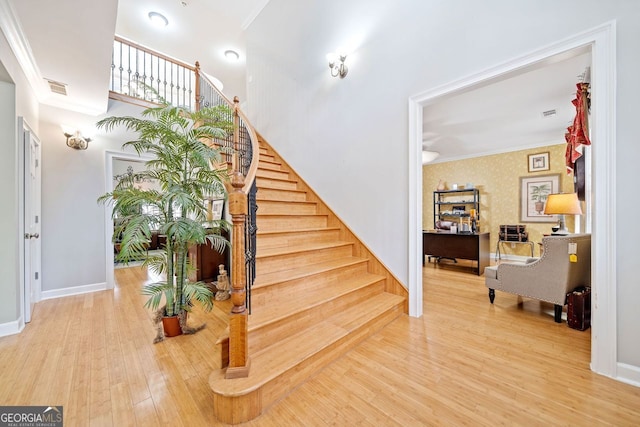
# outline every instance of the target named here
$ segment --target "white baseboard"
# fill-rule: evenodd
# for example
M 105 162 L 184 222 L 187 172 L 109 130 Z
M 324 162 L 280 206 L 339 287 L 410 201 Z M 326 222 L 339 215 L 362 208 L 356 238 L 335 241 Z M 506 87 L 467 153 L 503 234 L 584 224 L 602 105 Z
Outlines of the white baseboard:
M 635 366 L 617 362 L 617 375 L 616 379 L 622 382 L 638 387 L 640 387 L 640 367 Z
M 22 316 L 20 318 L 14 321 L 3 323 L 0 324 L 0 337 L 17 334 L 21 332 L 25 326 Z
M 42 291 L 42 296 L 41 300 L 51 299 L 76 295 L 100 291 L 106 290 L 107 286 L 106 282 L 99 283 L 79 286 L 45 291 Z

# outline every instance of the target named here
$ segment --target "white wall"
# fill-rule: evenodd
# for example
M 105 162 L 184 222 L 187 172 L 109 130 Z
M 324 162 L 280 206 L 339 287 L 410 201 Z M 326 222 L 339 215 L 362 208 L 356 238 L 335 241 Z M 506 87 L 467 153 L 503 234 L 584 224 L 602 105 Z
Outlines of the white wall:
M 9 46 L 4 34 L 0 32 L 0 201 L 0 235 L 4 239 L 0 249 L 0 270 L 3 276 L 0 285 L 0 333 L 17 332 L 19 313 L 19 298 L 21 269 L 19 259 L 22 242 L 19 227 L 18 158 L 21 147 L 17 139 L 17 116 L 23 116 L 25 120 L 37 134 L 38 130 L 38 107 L 36 99 Z
M 635 171 L 640 148 L 636 141 L 636 101 L 638 97 L 637 73 L 640 63 L 640 2 L 620 0 L 616 1 L 581 0 L 514 2 L 509 0 L 429 2 L 402 0 L 390 2 L 364 0 L 311 2 L 292 0 L 271 0 L 247 31 L 248 114 L 254 125 L 336 212 L 391 269 L 405 284 L 408 279 L 408 119 L 407 102 L 410 96 L 478 72 L 612 20 L 617 20 L 617 190 L 618 234 L 616 238 L 617 278 L 618 312 L 618 361 L 640 370 L 640 342 L 637 338 L 636 325 L 640 323 L 640 296 L 635 265 L 639 252 L 640 228 L 634 226 L 627 213 L 637 211 L 640 203 L 635 199 Z M 346 48 L 350 72 L 344 80 L 329 77 L 325 54 L 341 46 Z

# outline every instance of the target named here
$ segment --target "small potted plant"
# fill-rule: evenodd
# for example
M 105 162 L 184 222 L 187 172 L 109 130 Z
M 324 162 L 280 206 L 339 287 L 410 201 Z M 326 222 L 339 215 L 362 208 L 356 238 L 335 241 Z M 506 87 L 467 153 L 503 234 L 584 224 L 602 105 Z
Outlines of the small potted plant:
M 153 159 L 146 162 L 145 170 L 121 178 L 113 191 L 101 196 L 98 201 L 113 204 L 114 234 L 120 244 L 117 260 L 125 263 L 143 258 L 144 264 L 160 275 L 163 280 L 145 285 L 142 292 L 149 297 L 144 306 L 156 311 L 156 317 L 166 324 L 163 335 L 159 327 L 155 343 L 167 336 L 183 333 L 192 333 L 197 329 L 186 327 L 186 314 L 197 300 L 206 311 L 213 308 L 212 291 L 205 283 L 188 281 L 190 265 L 187 254 L 190 246 L 207 243 L 220 252 L 230 243 L 220 234 L 222 229 L 229 229 L 229 224 L 225 219 L 210 221 L 207 217 L 207 199 L 214 195 L 226 195 L 225 183 L 228 179 L 226 163 L 221 160 L 221 150 L 213 141 L 229 136 L 234 126 L 228 119 L 231 115 L 229 108 L 222 106 L 207 108 L 194 112 L 178 107 L 163 105 L 145 110 L 140 117 L 107 117 L 96 124 L 108 131 L 121 126 L 138 134 L 137 139 L 124 143 L 122 148 L 131 147 L 139 154 L 149 154 Z M 167 239 L 159 255 L 146 251 L 154 230 Z M 148 180 L 158 184 L 150 188 L 140 188 L 133 183 Z

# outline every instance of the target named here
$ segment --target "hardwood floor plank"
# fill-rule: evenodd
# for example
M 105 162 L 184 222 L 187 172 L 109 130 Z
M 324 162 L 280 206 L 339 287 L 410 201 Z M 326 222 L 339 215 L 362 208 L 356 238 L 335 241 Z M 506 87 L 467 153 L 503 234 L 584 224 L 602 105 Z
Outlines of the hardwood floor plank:
M 161 425 L 156 412 L 154 404 L 153 399 L 150 398 L 137 403 L 133 407 L 134 416 L 135 416 L 136 425 L 140 427 L 156 427 Z
M 92 315 L 91 353 L 90 370 L 91 374 L 89 399 L 90 403 L 90 425 L 112 425 L 111 400 L 106 345 L 106 336 L 104 327 L 104 307 L 105 291 L 98 294 L 89 294 L 84 303 L 90 300 L 91 304 L 85 304 L 85 308 L 90 308 Z
M 586 426 L 636 426 L 640 424 L 640 389 L 590 372 L 590 330 L 582 332 L 554 322 L 546 304 L 497 292 L 495 305 L 489 303 L 483 279 L 453 266 L 425 266 L 424 273 L 424 317 L 417 320 L 403 315 L 295 389 L 247 426 L 405 426 L 428 425 L 518 426 L 559 425 Z M 168 339 L 160 344 L 151 344 L 156 332 L 139 290 L 144 282 L 154 279 L 142 268 L 117 269 L 115 290 L 38 302 L 32 321 L 21 334 L 0 338 L 0 405 L 64 405 L 65 425 L 213 426 L 224 425 L 213 419 L 213 398 L 207 382 L 211 371 L 220 367 L 220 349 L 214 343 L 225 330 L 230 302 L 217 302 L 211 314 L 195 309 L 190 322 L 207 322 L 207 327 L 195 335 Z
M 111 411 L 113 418 L 113 425 L 119 427 L 129 426 L 134 427 L 137 425 L 135 417 L 131 417 L 131 413 L 133 412 L 133 407 L 131 397 L 126 383 L 121 382 L 110 386 L 111 402 Z
M 138 352 L 132 341 L 129 340 L 123 343 L 123 354 L 126 361 L 127 359 L 126 370 L 126 382 L 129 394 L 134 405 L 138 404 L 140 402 L 148 400 L 151 396 L 145 375 L 145 371 L 142 366 L 143 364 L 140 360 Z

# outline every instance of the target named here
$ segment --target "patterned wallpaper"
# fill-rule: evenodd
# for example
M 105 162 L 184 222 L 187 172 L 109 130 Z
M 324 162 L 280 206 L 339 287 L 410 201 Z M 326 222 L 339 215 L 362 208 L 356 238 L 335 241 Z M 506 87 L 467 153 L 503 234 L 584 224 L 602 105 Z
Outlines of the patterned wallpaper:
M 447 189 L 451 189 L 453 184 L 457 184 L 462 189 L 466 183 L 473 183 L 480 191 L 480 232 L 491 232 L 490 246 L 491 252 L 495 251 L 498 238 L 499 224 L 525 224 L 531 241 L 540 243 L 543 234 L 549 234 L 554 223 L 533 223 L 520 221 L 520 178 L 553 174 L 560 174 L 560 191 L 568 193 L 573 191 L 572 175 L 567 175 L 564 160 L 566 143 L 556 145 L 449 162 L 423 165 L 423 229 L 433 229 L 433 191 L 437 188 L 439 181 L 443 180 Z M 528 154 L 550 152 L 550 171 L 528 173 Z M 513 249 L 508 244 L 503 246 L 507 254 L 529 256 L 529 245 L 516 245 Z M 574 216 L 567 216 L 567 227 L 572 231 L 574 223 Z M 539 256 L 539 248 L 536 244 L 535 255 Z

